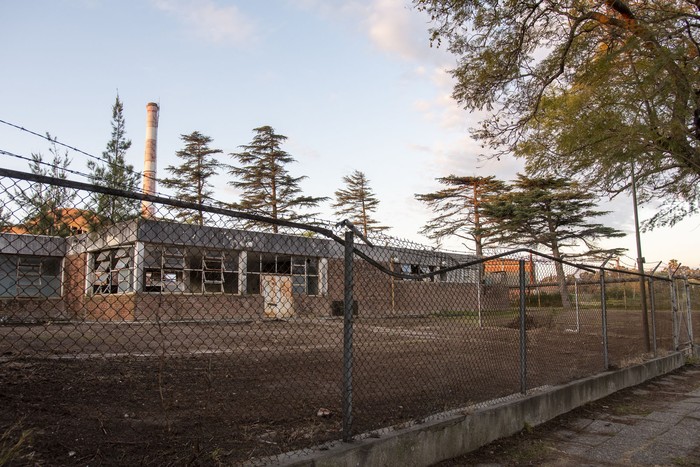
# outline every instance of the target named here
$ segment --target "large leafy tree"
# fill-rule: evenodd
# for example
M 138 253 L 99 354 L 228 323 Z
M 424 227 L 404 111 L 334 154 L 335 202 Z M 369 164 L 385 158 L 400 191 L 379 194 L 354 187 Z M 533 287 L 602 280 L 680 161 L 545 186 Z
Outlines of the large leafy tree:
M 270 125 L 253 129 L 255 136 L 250 144 L 241 146 L 242 151 L 230 155 L 238 162 L 229 171 L 235 178 L 229 184 L 242 191 L 241 200 L 234 206 L 240 209 L 267 216 L 274 219 L 297 220 L 305 221 L 316 214 L 308 212 L 302 213 L 300 209 L 317 207 L 320 202 L 329 199 L 325 197 L 313 197 L 302 194 L 300 183 L 306 176 L 292 177 L 285 166 L 296 160 L 281 147 L 287 137 L 276 133 Z M 274 224 L 270 227 L 273 232 L 278 232 L 278 226 Z
M 547 249 L 555 259 L 575 258 L 608 255 L 620 255 L 623 249 L 603 249 L 596 243 L 601 239 L 621 237 L 625 234 L 613 228 L 592 221 L 608 212 L 595 209 L 597 200 L 595 195 L 577 183 L 567 179 L 555 177 L 531 177 L 519 174 L 511 190 L 492 199 L 483 205 L 483 211 L 493 222 L 485 231 L 503 244 L 514 246 L 525 246 Z M 555 260 L 555 268 L 564 308 L 569 308 L 568 292 L 563 264 Z
M 342 178 L 345 187 L 338 189 L 335 193 L 335 202 L 332 206 L 337 216 L 351 219 L 353 223 L 360 227 L 365 236 L 372 232 L 380 232 L 388 229 L 390 227 L 379 225 L 378 221 L 372 217 L 378 206 L 379 200 L 369 185 L 369 181 L 363 172 L 356 170 L 351 174 Z
M 431 208 L 435 216 L 426 223 L 421 232 L 430 238 L 439 242 L 448 237 L 452 236 L 473 243 L 476 255 L 482 257 L 484 249 L 495 244 L 493 235 L 485 231 L 491 224 L 489 218 L 483 215 L 481 205 L 488 200 L 506 191 L 507 187 L 505 183 L 492 176 L 485 177 L 473 176 L 460 176 L 450 175 L 436 180 L 446 187 L 434 192 L 425 194 L 415 194 L 416 198 Z
M 432 40 L 444 43 L 459 59 L 453 74 L 457 81 L 453 96 L 468 109 L 484 109 L 492 112 L 473 133 L 501 155 L 513 152 L 526 157 L 530 169 L 549 176 L 555 168 L 560 175 L 576 175 L 614 193 L 628 188 L 631 163 L 635 162 L 638 181 L 646 198 L 666 202 L 649 225 L 671 224 L 698 210 L 700 171 L 700 13 L 697 2 L 689 0 L 579 0 L 531 2 L 514 1 L 492 2 L 476 0 L 415 0 L 418 8 L 427 11 L 433 19 Z
M 184 148 L 176 152 L 176 156 L 183 160 L 179 166 L 169 166 L 165 169 L 173 176 L 160 181 L 165 186 L 175 190 L 175 197 L 180 200 L 202 205 L 213 194 L 211 179 L 224 165 L 214 156 L 223 152 L 219 149 L 211 148 L 212 138 L 197 131 L 188 134 L 181 135 L 181 139 L 185 144 Z M 200 209 L 195 211 L 180 209 L 176 215 L 182 222 L 203 225 L 205 220 L 204 212 Z
M 74 232 L 72 228 L 74 224 L 83 213 L 73 208 L 76 195 L 75 190 L 53 185 L 38 183 L 32 183 L 26 188 L 18 188 L 15 192 L 15 202 L 27 212 L 22 225 L 27 232 L 38 235 L 67 236 Z M 67 170 L 71 162 L 67 152 L 61 153 L 53 140 L 49 149 L 52 158 L 50 162 L 45 162 L 42 153 L 32 153 L 32 160 L 29 165 L 30 172 L 33 174 L 51 177 L 58 180 L 67 180 Z M 47 137 L 51 142 L 51 137 L 47 132 Z
M 123 114 L 123 104 L 118 94 L 112 107 L 112 131 L 110 139 L 100 161 L 88 160 L 89 178 L 92 183 L 110 188 L 132 191 L 138 190 L 139 178 L 132 165 L 126 163 L 126 153 L 131 146 L 131 141 L 126 138 L 125 121 Z M 138 202 L 133 200 L 100 193 L 94 193 L 91 199 L 91 209 L 96 214 L 95 219 L 100 224 L 117 222 L 138 216 Z

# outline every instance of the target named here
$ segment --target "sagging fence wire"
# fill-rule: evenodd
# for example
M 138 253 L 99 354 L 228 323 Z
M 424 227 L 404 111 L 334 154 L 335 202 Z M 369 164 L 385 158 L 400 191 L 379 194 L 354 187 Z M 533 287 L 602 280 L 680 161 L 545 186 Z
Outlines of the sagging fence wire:
M 93 463 L 117 459 L 121 463 L 159 464 L 170 463 L 261 463 L 286 459 L 317 445 L 339 439 L 347 441 L 390 426 L 414 423 L 444 413 L 558 384 L 692 346 L 697 340 L 698 283 L 673 275 L 641 275 L 649 284 L 651 335 L 645 336 L 640 307 L 639 272 L 559 260 L 527 248 L 480 258 L 467 253 L 445 252 L 386 236 L 360 238 L 350 222 L 310 224 L 280 220 L 234 210 L 0 169 L 2 228 L 0 235 L 0 388 L 6 410 L 0 412 L 0 429 L 12 433 L 35 432 L 31 445 L 18 462 Z M 153 216 L 143 217 L 137 208 L 132 218 L 115 223 L 103 218 L 88 223 L 90 198 L 95 193 L 152 204 Z M 46 186 L 75 190 L 75 205 L 41 210 L 18 204 L 7 195 Z M 208 213 L 202 225 L 177 222 L 175 215 L 182 209 Z M 653 340 L 651 353 L 644 345 Z

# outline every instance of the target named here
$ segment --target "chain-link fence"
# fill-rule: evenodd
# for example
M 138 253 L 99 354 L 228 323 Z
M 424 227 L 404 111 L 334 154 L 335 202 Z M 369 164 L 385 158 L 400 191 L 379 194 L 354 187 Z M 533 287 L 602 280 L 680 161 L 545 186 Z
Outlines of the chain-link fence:
M 1 449 L 11 453 L 17 463 L 78 464 L 212 464 L 262 463 L 286 457 L 291 452 L 336 439 L 348 440 L 389 426 L 416 423 L 444 412 L 572 380 L 685 347 L 698 337 L 698 285 L 684 280 L 559 261 L 528 249 L 484 258 L 436 250 L 381 235 L 365 239 L 349 224 L 297 224 L 234 211 L 1 170 L 0 296 L 0 429 L 4 433 Z M 99 215 L 89 207 L 98 202 L 114 209 L 109 216 Z M 648 298 L 648 314 L 642 313 L 641 294 Z M 55 205 L 55 199 L 69 200 L 69 204 Z

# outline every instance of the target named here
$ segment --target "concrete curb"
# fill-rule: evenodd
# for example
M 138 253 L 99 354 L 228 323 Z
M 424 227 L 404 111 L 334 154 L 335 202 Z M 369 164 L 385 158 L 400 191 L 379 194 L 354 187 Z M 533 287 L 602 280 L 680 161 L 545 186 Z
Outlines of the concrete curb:
M 455 415 L 387 433 L 378 438 L 366 438 L 349 443 L 340 443 L 325 450 L 315 450 L 301 457 L 294 458 L 280 464 L 288 466 L 385 466 L 393 465 L 424 466 L 465 454 L 497 439 L 518 433 L 525 425 L 535 426 L 559 416 L 587 403 L 607 396 L 622 389 L 636 385 L 679 368 L 684 364 L 684 355 L 678 352 L 640 364 L 619 370 L 606 372 L 552 388 L 545 392 L 525 396 L 516 400 L 501 403 L 467 413 Z

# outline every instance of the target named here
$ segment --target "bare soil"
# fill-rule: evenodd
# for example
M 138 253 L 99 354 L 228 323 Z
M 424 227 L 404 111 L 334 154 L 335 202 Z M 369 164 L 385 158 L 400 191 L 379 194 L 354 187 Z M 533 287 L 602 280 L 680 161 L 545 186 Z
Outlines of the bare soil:
M 76 323 L 27 326 L 0 326 L 0 433 L 7 434 L 0 442 L 0 456 L 18 444 L 8 465 L 227 465 L 251 462 L 340 438 L 342 425 L 342 320 L 329 319 L 296 320 L 242 323 Z M 470 317 L 426 317 L 406 319 L 357 319 L 354 332 L 353 401 L 353 434 L 424 418 L 436 413 L 515 393 L 520 390 L 519 330 L 507 327 L 513 315 L 485 316 L 481 327 Z M 534 316 L 528 319 L 527 388 L 558 384 L 604 370 L 599 318 L 594 311 L 580 313 L 577 329 L 574 315 Z M 610 313 L 609 352 L 611 364 L 623 366 L 641 359 L 646 350 L 637 330 L 637 313 Z

